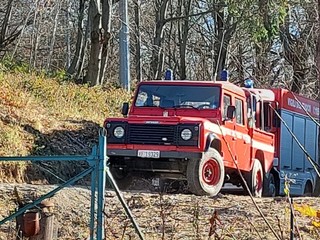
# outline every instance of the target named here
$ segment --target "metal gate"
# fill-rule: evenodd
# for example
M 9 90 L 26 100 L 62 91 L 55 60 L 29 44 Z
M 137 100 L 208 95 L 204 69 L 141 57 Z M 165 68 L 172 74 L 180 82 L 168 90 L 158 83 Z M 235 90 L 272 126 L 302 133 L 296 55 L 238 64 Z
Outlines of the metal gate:
M 12 157 L 0 157 L 0 161 L 87 161 L 90 167 L 88 168 L 51 191 L 21 208 L 19 210 L 0 221 L 0 225 L 1 225 L 13 219 L 39 204 L 45 199 L 51 197 L 60 190 L 73 184 L 77 181 L 89 174 L 91 174 L 91 196 L 90 219 L 90 240 L 96 239 L 101 240 L 105 239 L 104 228 L 104 213 L 103 213 L 105 205 L 105 187 L 107 178 L 109 181 L 132 223 L 140 239 L 144 239 L 142 233 L 137 224 L 132 214 L 120 192 L 111 174 L 107 165 L 108 158 L 106 154 L 106 138 L 104 130 L 100 130 L 98 145 L 93 147 L 90 155 L 86 156 L 79 156 L 75 155 L 65 156 L 34 156 Z M 96 202 L 96 190 L 97 192 L 97 205 Z M 95 208 L 98 211 L 95 213 Z

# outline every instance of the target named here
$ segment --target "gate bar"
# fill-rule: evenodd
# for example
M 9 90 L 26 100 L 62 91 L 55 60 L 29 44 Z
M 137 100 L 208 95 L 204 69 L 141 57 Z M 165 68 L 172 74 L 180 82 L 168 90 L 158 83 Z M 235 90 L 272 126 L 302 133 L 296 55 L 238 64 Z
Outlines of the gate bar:
M 100 131 L 99 138 L 99 149 L 97 146 L 93 146 L 91 155 L 87 156 L 81 156 L 77 155 L 71 156 L 64 155 L 58 156 L 24 156 L 18 157 L 16 156 L 0 157 L 0 161 L 82 161 L 87 161 L 89 165 L 89 168 L 83 171 L 74 177 L 65 182 L 58 187 L 29 204 L 26 205 L 11 215 L 0 221 L 0 225 L 1 225 L 25 212 L 27 210 L 39 204 L 43 200 L 52 196 L 65 187 L 69 186 L 90 173 L 91 173 L 91 197 L 90 228 L 90 240 L 94 240 L 95 222 L 97 226 L 96 231 L 96 240 L 103 240 L 105 236 L 104 227 L 105 215 L 104 217 L 105 197 L 105 186 L 107 178 L 111 184 L 127 215 L 131 221 L 140 239 L 144 239 L 143 235 L 129 208 L 120 192 L 120 191 L 107 165 L 108 158 L 106 152 L 106 137 L 103 131 Z M 96 200 L 95 202 L 96 196 L 95 197 L 96 190 L 98 191 L 97 196 L 97 212 L 95 212 Z M 97 215 L 97 219 L 94 218 L 97 213 Z
M 26 211 L 27 210 L 35 206 L 40 203 L 41 203 L 41 201 L 52 196 L 63 188 L 68 186 L 74 183 L 78 180 L 82 178 L 92 172 L 94 168 L 92 167 L 89 168 L 83 171 L 79 174 L 67 181 L 48 193 L 42 196 L 36 200 L 31 203 L 28 204 L 21 208 L 16 212 L 7 217 L 0 221 L 0 225 L 1 225 L 14 218 L 20 215 Z
M 121 194 L 119 189 L 108 167 L 107 168 L 107 173 L 108 179 L 111 184 L 113 189 L 114 189 L 117 196 L 120 201 L 121 204 L 130 220 L 134 227 L 136 231 L 136 232 L 141 240 L 144 240 L 144 237 L 141 230 L 138 225 L 127 204 L 124 198 Z
M 97 168 L 99 159 L 95 159 L 95 162 L 92 161 L 90 162 L 89 163 L 90 166 L 94 167 L 94 171 L 92 171 L 91 176 L 91 197 L 90 216 L 90 227 L 89 225 L 90 233 L 90 240 L 94 240 L 94 236 L 95 220 L 95 196 L 97 177 Z M 93 156 L 97 156 L 97 146 L 94 146 L 92 149 L 92 154 Z
M 104 222 L 105 218 L 104 217 L 105 198 L 105 194 L 106 172 L 106 162 L 108 158 L 107 159 L 106 148 L 106 138 L 104 134 L 100 132 L 99 137 L 99 161 L 96 167 L 98 174 L 98 182 L 97 205 L 98 203 L 97 210 L 97 239 L 100 240 L 104 239 Z

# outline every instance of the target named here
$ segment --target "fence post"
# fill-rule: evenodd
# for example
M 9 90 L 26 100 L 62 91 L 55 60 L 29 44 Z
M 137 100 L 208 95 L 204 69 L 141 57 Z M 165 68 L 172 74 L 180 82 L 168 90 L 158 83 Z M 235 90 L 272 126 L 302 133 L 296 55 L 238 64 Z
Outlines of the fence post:
M 99 140 L 99 164 L 98 169 L 99 167 L 98 176 L 98 189 L 97 204 L 98 202 L 97 211 L 97 240 L 103 240 L 104 238 L 104 222 L 105 218 L 104 217 L 105 195 L 106 170 L 107 153 L 106 152 L 106 137 L 103 131 L 100 133 Z

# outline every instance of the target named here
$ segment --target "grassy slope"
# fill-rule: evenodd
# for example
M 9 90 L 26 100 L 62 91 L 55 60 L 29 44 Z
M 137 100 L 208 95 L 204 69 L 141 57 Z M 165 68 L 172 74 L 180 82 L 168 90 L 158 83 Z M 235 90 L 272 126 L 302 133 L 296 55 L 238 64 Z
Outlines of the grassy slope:
M 97 141 L 98 130 L 102 125 L 105 118 L 109 116 L 115 116 L 119 115 L 122 102 L 130 99 L 129 94 L 120 89 L 112 87 L 104 88 L 98 87 L 90 88 L 86 86 L 65 82 L 52 78 L 46 78 L 40 75 L 24 73 L 17 71 L 9 71 L 0 65 L 0 156 L 33 155 L 81 154 L 89 154 L 92 145 Z M 0 181 L 22 181 L 27 180 L 25 172 L 28 168 L 30 171 L 30 165 L 25 162 L 19 163 L 1 163 L 0 170 Z

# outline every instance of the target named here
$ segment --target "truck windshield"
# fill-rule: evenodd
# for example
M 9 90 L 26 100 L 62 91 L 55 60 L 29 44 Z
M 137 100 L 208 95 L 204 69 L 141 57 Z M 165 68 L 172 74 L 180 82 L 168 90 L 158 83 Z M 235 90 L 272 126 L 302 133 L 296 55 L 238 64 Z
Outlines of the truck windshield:
M 172 108 L 185 108 L 208 109 L 214 109 L 219 107 L 220 103 L 220 88 L 215 86 L 205 86 L 183 85 L 164 85 L 144 84 L 139 87 L 137 96 L 136 97 L 134 106 L 139 107 L 149 107 Z

